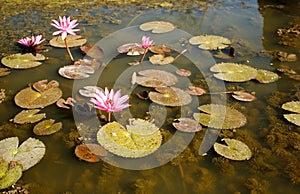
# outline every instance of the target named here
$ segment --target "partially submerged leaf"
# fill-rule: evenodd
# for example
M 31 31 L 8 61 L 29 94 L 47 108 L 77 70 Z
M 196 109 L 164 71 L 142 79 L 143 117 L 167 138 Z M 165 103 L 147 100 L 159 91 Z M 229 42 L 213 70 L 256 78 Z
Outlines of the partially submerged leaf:
M 11 162 L 3 161 L 0 160 L 0 190 L 7 188 L 14 184 L 21 178 L 22 174 L 22 166 L 19 164 L 15 162 Z
M 17 105 L 23 108 L 27 108 L 31 109 L 38 108 L 42 108 L 52 104 L 56 102 L 62 96 L 62 92 L 59 88 L 55 87 L 49 89 L 42 92 L 38 92 L 33 90 L 31 87 L 26 87 L 28 88 L 23 89 L 18 93 L 15 95 L 14 100 L 16 104 Z
M 46 150 L 46 145 L 45 147 L 44 143 L 37 139 L 32 138 L 30 137 L 19 146 L 18 150 L 13 159 L 13 161 L 15 161 L 22 165 L 22 170 L 24 171 L 30 168 L 36 164 L 42 159 L 44 155 Z
M 107 150 L 115 154 L 123 157 L 136 158 L 147 156 L 157 150 L 160 146 L 162 142 L 162 136 L 159 129 L 153 133 L 149 134 L 144 134 L 134 133 L 127 130 L 121 125 L 114 121 L 103 125 L 99 130 L 97 134 L 97 139 L 100 144 Z M 141 128 L 137 130 L 140 132 L 149 129 L 147 124 L 145 129 Z M 132 128 L 135 129 L 135 127 Z
M 99 162 L 100 160 L 101 159 L 97 156 L 106 156 L 107 154 L 106 150 L 104 148 L 97 144 L 79 144 L 81 145 L 77 145 L 75 149 L 75 154 L 78 158 L 87 162 Z
M 189 39 L 189 43 L 193 45 L 199 45 L 198 47 L 202 49 L 209 50 L 218 50 L 223 49 L 227 47 L 231 44 L 231 41 L 227 38 L 221 36 L 211 35 L 201 35 L 199 36 L 195 36 Z
M 243 64 L 231 63 L 222 63 L 224 62 L 216 64 L 210 68 L 210 71 L 215 72 L 214 77 L 215 77 L 222 80 L 233 82 L 244 82 L 253 79 L 255 79 L 257 75 L 257 70 L 254 68 Z
M 286 110 L 296 113 L 300 113 L 300 101 L 289 101 L 291 102 L 287 102 L 282 105 L 282 107 L 285 111 Z
M 251 94 L 248 93 L 243 91 L 234 91 L 232 95 L 232 97 L 238 100 L 243 101 L 252 101 L 256 99 L 256 97 Z
M 149 87 L 170 86 L 176 84 L 178 80 L 176 76 L 173 74 L 166 71 L 161 70 L 149 69 L 147 70 L 143 70 L 138 72 L 138 75 L 140 76 L 136 76 L 136 83 L 143 86 L 148 87 Z
M 73 105 L 74 107 L 74 103 L 77 101 L 71 97 L 68 97 L 67 100 L 65 100 L 62 98 L 59 99 L 56 103 L 57 106 L 61 108 L 70 109 Z
M 36 124 L 33 129 L 34 134 L 39 135 L 50 135 L 58 131 L 62 128 L 62 124 L 61 122 L 55 123 L 55 120 L 51 119 L 47 119 L 49 120 L 44 120 Z
M 191 75 L 191 71 L 190 71 L 186 69 L 177 69 L 176 72 L 176 74 L 180 76 L 187 77 Z
M 79 35 L 68 35 L 66 40 L 68 45 L 68 47 L 75 47 L 84 45 L 87 41 L 86 39 L 81 38 L 81 36 Z M 50 45 L 54 47 L 62 48 L 66 48 L 66 46 L 64 40 L 62 40 L 61 36 L 57 36 L 57 37 L 52 38 L 49 42 Z
M 144 31 L 148 31 L 151 30 L 153 34 L 154 33 L 166 33 L 174 30 L 175 28 L 175 27 L 172 23 L 163 21 L 150 21 L 152 22 L 147 22 L 140 25 L 139 28 Z
M 149 94 L 149 99 L 156 103 L 167 106 L 182 106 L 191 103 L 192 99 L 190 95 L 182 90 L 178 88 L 174 87 L 157 87 L 154 89 L 158 92 L 153 92 L 152 90 Z
M 46 114 L 44 113 L 36 114 L 41 110 L 39 109 L 34 109 L 30 110 L 24 110 L 19 113 L 14 117 L 13 122 L 18 124 L 33 123 L 37 122 L 43 119 L 44 118 L 46 118 Z
M 93 95 L 95 95 L 97 90 L 103 91 L 103 89 L 97 86 L 85 86 L 81 89 L 79 89 L 79 94 L 85 97 L 91 98 L 95 96 Z
M 139 46 L 137 43 L 128 43 L 123 45 L 122 45 L 117 48 L 117 51 L 120 53 L 127 53 L 127 55 L 131 56 L 135 56 L 139 55 L 144 54 L 144 49 L 140 47 Z
M 180 119 L 175 119 L 173 123 L 172 124 L 176 129 L 181 131 L 184 132 L 197 132 L 202 130 L 202 126 L 199 123 L 199 122 L 193 119 L 189 118 L 178 118 Z
M 149 59 L 150 62 L 155 65 L 166 65 L 172 63 L 174 60 L 175 59 L 171 56 L 169 56 L 165 57 L 165 56 L 161 54 L 157 54 L 157 55 L 150 56 Z
M 259 81 L 261 83 L 271 83 L 277 81 L 279 78 L 278 74 L 275 73 L 270 71 L 260 69 L 258 70 L 257 71 L 257 75 L 255 79 Z
M 225 138 L 223 139 L 227 145 L 222 144 L 218 143 L 214 143 L 214 148 L 217 153 L 223 156 L 228 159 L 241 161 L 244 160 L 248 160 L 251 158 L 252 154 L 252 153 L 248 146 L 244 143 L 238 140 Z
M 9 68 L 0 68 L 0 77 L 1 77 L 5 76 L 11 73 L 9 70 Z
M 92 75 L 95 71 L 92 67 L 84 65 L 69 65 L 67 66 L 61 67 L 58 72 L 60 75 L 66 78 L 71 79 L 84 79 L 89 77 L 91 73 Z
M 235 109 L 223 105 L 217 104 L 206 104 L 208 105 L 203 105 L 198 107 L 198 109 L 205 113 L 194 113 L 193 116 L 195 120 L 199 121 L 202 125 L 214 128 L 223 129 L 232 129 L 241 127 L 245 125 L 247 121 L 246 117 L 241 113 Z
M 188 90 L 184 91 L 187 93 L 191 95 L 199 95 L 199 96 L 204 94 L 207 93 L 205 90 L 199 87 L 194 86 L 190 86 L 189 85 Z
M 20 54 L 22 53 L 18 53 L 16 54 L 9 55 L 1 59 L 2 64 L 8 67 L 15 69 L 25 69 L 32 68 L 38 66 L 42 64 L 43 63 L 39 62 L 45 60 L 45 56 L 41 55 L 43 54 L 39 54 L 33 55 L 32 53 Z

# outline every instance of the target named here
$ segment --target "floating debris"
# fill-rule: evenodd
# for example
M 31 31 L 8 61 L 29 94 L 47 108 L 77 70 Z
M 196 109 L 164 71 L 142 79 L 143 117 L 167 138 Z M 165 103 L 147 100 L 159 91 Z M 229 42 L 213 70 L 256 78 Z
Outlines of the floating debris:
M 143 31 L 147 31 L 151 30 L 152 33 L 165 33 L 173 31 L 175 28 L 175 27 L 172 23 L 163 21 L 150 21 L 152 22 L 147 22 L 140 25 L 139 28 Z
M 219 154 L 223 156 L 228 159 L 241 161 L 244 160 L 248 160 L 251 158 L 252 154 L 252 153 L 248 146 L 244 143 L 238 140 L 234 139 L 231 139 L 225 138 L 223 139 L 222 139 L 227 145 L 222 144 L 218 143 L 214 143 L 214 150 Z
M 200 45 L 198 46 L 200 49 L 211 50 L 218 50 L 223 49 L 227 47 L 231 44 L 231 41 L 227 38 L 221 36 L 211 35 L 201 35 L 199 36 L 195 36 L 189 39 L 189 43 L 193 45 Z
M 22 53 L 18 53 L 16 54 L 12 54 L 5 57 L 1 59 L 2 64 L 8 67 L 15 69 L 26 69 L 36 67 L 42 64 L 40 61 L 42 61 L 46 59 L 44 55 L 40 54 L 33 55 L 32 53 L 20 54 Z

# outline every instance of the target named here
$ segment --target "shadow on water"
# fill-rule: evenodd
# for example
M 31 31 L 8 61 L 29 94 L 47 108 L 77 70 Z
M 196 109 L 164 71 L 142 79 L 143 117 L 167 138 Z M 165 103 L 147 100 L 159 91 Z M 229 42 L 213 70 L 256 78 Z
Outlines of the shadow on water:
M 299 82 L 282 74 L 279 81 L 268 84 L 260 84 L 254 81 L 242 83 L 226 83 L 226 88 L 245 88 L 256 93 L 257 100 L 250 103 L 238 103 L 229 97 L 223 96 L 227 104 L 238 109 L 246 115 L 248 121 L 245 127 L 234 130 L 222 130 L 217 141 L 225 137 L 239 139 L 246 143 L 253 152 L 253 157 L 248 161 L 237 162 L 226 159 L 218 155 L 211 148 L 205 157 L 197 153 L 205 131 L 197 132 L 187 148 L 177 157 L 162 166 L 146 170 L 128 170 L 116 167 L 104 161 L 97 163 L 89 163 L 79 160 L 74 154 L 74 148 L 80 141 L 71 111 L 58 109 L 54 104 L 42 110 L 47 112 L 47 117 L 63 122 L 63 129 L 55 134 L 43 137 L 37 136 L 32 132 L 33 124 L 16 125 L 8 121 L 22 110 L 14 104 L 13 97 L 17 92 L 31 83 L 44 79 L 59 81 L 65 99 L 74 93 L 73 81 L 60 77 L 57 72 L 59 67 L 69 65 L 68 58 L 64 49 L 53 48 L 46 43 L 44 47 L 48 51 L 44 53 L 48 58 L 40 67 L 24 70 L 11 70 L 11 74 L 0 78 L 0 88 L 7 90 L 7 98 L 0 106 L 0 139 L 12 136 L 18 136 L 22 142 L 28 137 L 34 137 L 43 141 L 47 147 L 46 155 L 37 165 L 25 172 L 17 184 L 28 188 L 29 193 L 43 193 L 47 194 L 68 193 L 179 193 L 210 193 L 214 194 L 241 193 L 284 193 L 293 194 L 300 190 L 299 155 L 299 129 L 284 120 L 280 107 L 282 103 L 297 99 L 293 93 Z M 125 27 L 139 25 L 145 22 L 155 20 L 163 20 L 171 22 L 179 29 L 192 35 L 213 34 L 227 37 L 232 40 L 236 56 L 231 61 L 245 64 L 258 68 L 274 71 L 281 65 L 285 65 L 300 73 L 300 61 L 282 62 L 269 56 L 259 54 L 264 50 L 272 51 L 277 50 L 295 54 L 299 57 L 300 47 L 279 45 L 279 38 L 276 34 L 277 28 L 288 28 L 291 22 L 297 22 L 300 26 L 299 4 L 297 0 L 289 1 L 233 1 L 221 1 L 199 2 L 184 10 L 177 5 L 177 10 L 173 10 L 166 4 L 159 3 L 158 7 L 143 4 L 125 7 L 114 5 L 107 6 L 94 4 L 82 3 L 82 9 L 74 5 L 58 11 L 53 11 L 55 4 L 42 7 L 38 6 L 29 11 L 2 13 L 0 22 L 2 55 L 19 52 L 14 43 L 20 38 L 41 32 L 49 41 L 53 30 L 50 26 L 51 19 L 56 19 L 57 15 L 68 15 L 79 20 L 80 34 L 87 38 L 89 44 L 95 44 L 104 37 Z M 100 87 L 113 86 L 116 76 L 128 68 L 127 62 L 137 58 L 129 58 L 119 54 L 108 64 L 97 83 Z M 174 66 L 197 70 L 188 58 L 183 56 L 177 60 Z M 140 107 L 149 108 L 149 102 L 140 103 L 138 99 L 131 98 L 138 105 L 132 109 L 135 115 L 147 116 L 144 111 L 140 111 Z M 176 130 L 165 123 L 165 137 L 171 136 Z M 202 73 L 196 73 L 191 79 L 191 83 L 201 83 Z M 77 47 L 70 49 L 76 58 L 84 58 Z M 77 84 L 78 88 L 94 81 L 93 77 Z M 167 109 L 171 119 L 176 118 L 178 112 Z M 202 71 L 209 74 L 209 65 L 203 62 Z M 201 105 L 212 102 L 209 98 L 199 99 Z M 158 155 L 156 159 L 164 159 L 165 155 Z M 140 37 L 132 39 L 139 39 L 146 33 L 140 32 Z M 137 88 L 134 92 L 140 92 L 144 88 Z M 214 58 L 217 63 L 224 59 Z M 179 149 L 175 147 L 170 153 Z M 174 6 L 181 2 L 173 2 Z M 118 37 L 124 42 L 124 37 Z

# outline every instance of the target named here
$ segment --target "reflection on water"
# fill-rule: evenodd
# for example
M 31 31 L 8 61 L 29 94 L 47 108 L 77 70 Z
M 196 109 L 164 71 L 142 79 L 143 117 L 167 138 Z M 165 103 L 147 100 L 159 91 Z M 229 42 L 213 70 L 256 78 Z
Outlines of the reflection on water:
M 46 144 L 47 148 L 46 155 L 40 163 L 24 173 L 22 179 L 18 182 L 22 185 L 30 184 L 29 193 L 45 193 L 54 194 L 67 192 L 74 193 L 225 193 L 292 193 L 299 191 L 299 148 L 297 143 L 299 132 L 297 128 L 283 120 L 280 105 L 286 101 L 297 100 L 291 93 L 296 91 L 294 85 L 300 83 L 283 75 L 279 81 L 271 84 L 259 84 L 254 81 L 242 83 L 226 83 L 226 88 L 241 87 L 255 92 L 257 100 L 250 103 L 238 103 L 227 96 L 220 96 L 229 105 L 237 108 L 247 116 L 248 123 L 243 127 L 235 131 L 229 130 L 221 131 L 220 137 L 230 137 L 242 140 L 248 144 L 254 155 L 251 160 L 240 162 L 230 161 L 219 156 L 211 149 L 205 157 L 198 154 L 199 147 L 205 131 L 196 133 L 191 143 L 179 156 L 163 166 L 148 170 L 136 171 L 120 169 L 105 162 L 91 164 L 78 160 L 73 153 L 76 143 L 80 143 L 71 111 L 59 109 L 53 105 L 42 110 L 47 113 L 47 117 L 63 122 L 63 130 L 50 136 L 36 137 L 32 131 L 33 124 L 21 125 L 15 125 L 7 121 L 22 110 L 14 104 L 13 97 L 19 90 L 34 82 L 44 79 L 59 81 L 65 99 L 70 96 L 80 87 L 92 83 L 97 76 L 90 78 L 73 86 L 74 81 L 60 77 L 57 73 L 58 68 L 65 65 L 69 65 L 69 60 L 64 49 L 56 49 L 46 45 L 47 52 L 43 53 L 49 58 L 42 65 L 34 69 L 20 70 L 13 70 L 10 75 L 0 78 L 0 88 L 4 88 L 7 92 L 8 97 L 0 106 L 0 139 L 11 136 L 18 136 L 22 142 L 30 136 L 38 138 Z M 135 12 L 128 8 L 128 15 L 124 10 L 120 19 L 123 23 L 118 25 L 111 22 L 88 25 L 88 21 L 79 21 L 82 35 L 86 37 L 90 44 L 95 44 L 103 37 L 128 25 L 133 26 L 152 20 L 165 20 L 171 22 L 180 29 L 192 35 L 211 34 L 224 36 L 232 40 L 236 55 L 232 62 L 244 63 L 254 67 L 273 71 L 283 63 L 268 56 L 259 55 L 261 50 L 279 50 L 299 54 L 299 48 L 287 47 L 277 44 L 276 28 L 287 27 L 289 21 L 299 20 L 299 15 L 287 6 L 275 6 L 266 2 L 262 2 L 258 5 L 255 0 L 245 1 L 212 2 L 205 4 L 201 10 L 191 8 L 184 12 L 170 11 L 164 8 L 139 12 Z M 119 74 L 127 70 L 128 62 L 137 58 L 130 58 L 119 55 L 104 68 L 100 78 L 97 82 L 99 86 L 103 87 L 107 86 L 112 87 Z M 39 16 L 30 17 L 12 16 L 0 21 L 13 27 L 12 23 L 21 24 L 24 20 L 27 25 L 32 25 L 32 32 L 41 32 L 41 29 L 34 31 L 37 21 L 41 20 L 41 27 L 48 29 L 44 25 L 50 22 L 46 13 L 38 12 Z M 216 82 L 208 75 L 202 75 L 209 72 L 210 62 L 205 62 L 200 57 L 202 73 L 195 73 L 191 79 L 192 83 L 199 83 L 201 78 Z M 12 53 L 17 52 L 18 47 L 4 48 L 21 38 L 11 34 L 8 41 L 2 32 L 2 52 Z M 132 102 L 138 106 L 132 108 L 132 114 L 144 117 L 148 115 L 139 107 L 148 108 L 150 103 L 131 98 Z M 183 56 L 173 65 L 177 67 L 192 68 L 198 71 L 188 58 Z M 284 64 L 300 73 L 299 60 L 295 62 L 285 62 Z M 83 58 L 78 48 L 71 49 L 75 58 Z M 199 98 L 199 104 L 211 103 L 211 98 Z M 103 7 L 99 12 L 113 14 L 111 8 Z M 168 109 L 164 110 L 172 117 L 176 117 L 177 111 Z M 165 125 L 166 136 L 172 134 L 175 130 Z M 119 37 L 120 45 L 130 40 L 123 37 Z M 75 8 L 69 11 L 75 19 L 76 13 Z M 140 31 L 140 37 L 134 37 L 133 40 L 139 40 L 145 33 Z M 142 87 L 134 89 L 133 93 L 143 91 Z M 22 30 L 22 36 L 28 36 L 30 32 L 26 33 Z M 217 63 L 224 59 L 214 58 Z M 46 36 L 50 39 L 52 30 Z M 96 14 L 94 9 L 89 15 Z M 20 25 L 16 28 L 21 31 Z M 158 157 L 167 157 L 163 155 Z

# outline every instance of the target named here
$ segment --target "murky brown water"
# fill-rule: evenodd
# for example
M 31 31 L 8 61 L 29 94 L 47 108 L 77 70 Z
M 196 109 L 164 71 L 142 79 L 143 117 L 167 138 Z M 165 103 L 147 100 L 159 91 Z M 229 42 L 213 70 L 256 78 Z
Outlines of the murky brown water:
M 285 121 L 282 115 L 284 111 L 280 109 L 280 105 L 286 101 L 297 100 L 295 94 L 296 86 L 299 82 L 280 73 L 281 79 L 275 83 L 265 84 L 260 84 L 254 81 L 250 81 L 243 83 L 226 83 L 226 87 L 242 87 L 255 92 L 257 100 L 249 103 L 238 102 L 228 97 L 226 103 L 237 108 L 247 116 L 248 124 L 234 132 L 228 129 L 221 132 L 220 137 L 227 137 L 240 139 L 248 145 L 252 151 L 254 156 L 248 161 L 235 162 L 225 159 L 210 149 L 205 157 L 198 155 L 199 142 L 203 137 L 204 131 L 197 133 L 187 149 L 171 162 L 153 169 L 136 171 L 119 168 L 102 161 L 94 164 L 78 160 L 74 154 L 74 150 L 77 136 L 73 115 L 71 111 L 59 109 L 54 104 L 42 110 L 47 113 L 47 117 L 63 122 L 63 129 L 55 134 L 43 137 L 35 136 L 32 131 L 33 125 L 15 125 L 8 121 L 22 109 L 14 104 L 13 97 L 19 90 L 34 82 L 44 79 L 59 81 L 65 99 L 77 89 L 96 81 L 100 87 L 112 87 L 119 75 L 128 68 L 127 62 L 140 57 L 132 58 L 118 56 L 108 64 L 99 78 L 96 76 L 86 80 L 77 82 L 73 85 L 74 81 L 65 79 L 58 75 L 57 71 L 59 67 L 69 64 L 68 57 L 64 49 L 53 48 L 46 44 L 45 48 L 49 51 L 44 53 L 48 58 L 42 65 L 36 68 L 24 70 L 12 70 L 10 75 L 0 78 L 0 88 L 4 88 L 7 92 L 8 97 L 0 106 L 0 139 L 12 136 L 18 136 L 22 142 L 29 137 L 34 137 L 43 141 L 47 147 L 46 155 L 41 162 L 24 173 L 18 184 L 28 187 L 29 193 L 37 194 L 42 193 L 48 194 L 67 193 L 166 193 L 214 193 L 218 194 L 237 193 L 285 193 L 294 194 L 300 190 L 299 183 L 299 148 L 291 146 L 288 142 L 298 141 L 299 127 Z M 28 9 L 17 14 L 2 13 L 1 17 L 6 16 L 0 21 L 1 27 L 1 51 L 3 55 L 19 52 L 18 48 L 14 45 L 17 40 L 32 33 L 41 33 L 49 40 L 53 31 L 50 25 L 52 19 L 57 19 L 58 15 L 69 15 L 73 18 L 79 18 L 80 34 L 87 38 L 89 44 L 94 44 L 111 33 L 129 26 L 135 26 L 151 20 L 164 20 L 172 23 L 182 30 L 192 35 L 213 34 L 227 37 L 234 42 L 236 55 L 231 61 L 248 64 L 254 67 L 273 71 L 281 65 L 285 65 L 300 73 L 300 67 L 299 60 L 295 62 L 281 62 L 275 58 L 259 55 L 261 50 L 279 50 L 299 55 L 300 47 L 283 46 L 278 44 L 277 28 L 289 28 L 289 22 L 295 21 L 299 23 L 300 15 L 291 8 L 299 6 L 295 0 L 295 6 L 288 5 L 280 6 L 251 0 L 247 1 L 212 2 L 204 4 L 202 9 L 191 7 L 185 11 L 169 10 L 165 8 L 147 9 L 139 6 L 126 8 L 102 7 L 85 10 L 71 5 L 68 10 L 59 10 L 55 12 L 49 7 L 44 7 L 41 14 L 41 7 L 32 8 L 33 14 Z M 139 105 L 132 107 L 132 115 L 146 117 L 145 111 L 140 109 L 149 106 L 148 102 L 140 102 L 135 98 L 131 98 L 131 103 Z M 197 70 L 188 58 L 182 57 L 172 65 Z M 205 65 L 204 59 L 199 59 L 204 64 L 199 75 L 190 78 L 190 82 L 197 82 L 198 77 L 209 74 L 209 66 Z M 83 58 L 78 48 L 71 49 L 75 58 Z M 120 45 L 127 41 L 130 33 L 120 37 Z M 211 103 L 209 98 L 199 98 L 199 104 Z M 143 91 L 141 87 L 135 88 L 134 92 Z M 125 83 L 123 87 L 129 90 L 130 86 Z M 217 63 L 225 60 L 213 58 Z M 174 133 L 174 128 L 164 128 Z M 270 140 L 275 135 L 275 141 Z M 291 134 L 296 134 L 293 139 Z M 171 110 L 170 115 L 174 116 Z M 96 17 L 100 18 L 98 22 Z

